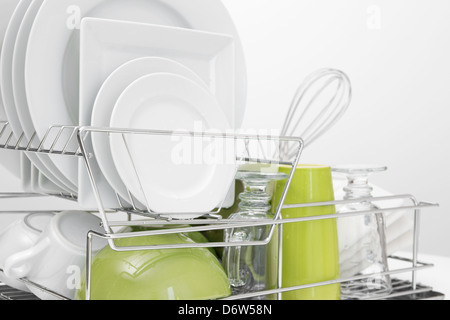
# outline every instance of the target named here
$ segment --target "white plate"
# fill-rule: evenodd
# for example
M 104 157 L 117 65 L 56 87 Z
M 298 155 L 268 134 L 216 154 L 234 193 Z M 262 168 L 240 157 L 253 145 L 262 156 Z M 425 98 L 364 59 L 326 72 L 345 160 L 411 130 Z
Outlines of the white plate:
M 224 161 L 197 161 L 199 156 L 206 157 L 215 149 L 213 143 L 195 146 L 199 149 L 194 150 L 191 155 L 182 153 L 183 148 L 193 148 L 192 142 L 170 136 L 139 134 L 110 134 L 111 151 L 116 168 L 123 182 L 134 196 L 142 203 L 146 204 L 151 211 L 168 215 L 175 218 L 194 218 L 212 210 L 222 203 L 230 187 L 235 174 L 235 164 Z M 140 78 L 131 84 L 120 96 L 114 108 L 110 124 L 114 128 L 127 128 L 176 131 L 183 130 L 190 132 L 197 131 L 200 126 L 206 131 L 212 130 L 224 133 L 231 128 L 215 97 L 205 88 L 183 76 L 167 73 L 154 73 Z
M 14 55 L 14 49 L 18 32 L 24 17 L 32 1 L 33 0 L 21 0 L 9 21 L 8 27 L 5 31 L 0 59 L 0 68 L 1 72 L 0 79 L 0 85 L 2 93 L 3 107 L 3 111 L 5 115 L 3 120 L 8 120 L 11 129 L 16 137 L 20 135 L 23 131 L 16 115 L 16 110 L 13 92 L 12 79 L 12 63 Z
M 28 102 L 26 98 L 25 81 L 25 60 L 28 40 L 34 20 L 44 0 L 33 0 L 25 15 L 18 31 L 14 49 L 14 54 L 12 64 L 12 77 L 13 91 L 16 110 L 15 117 L 19 119 L 22 128 L 26 138 L 25 141 L 29 141 L 32 137 L 35 131 L 28 107 Z M 70 182 L 58 169 L 54 164 L 51 158 L 57 158 L 61 155 L 49 155 L 36 154 L 31 156 L 31 159 L 41 173 L 39 176 L 39 184 L 43 187 L 46 192 L 54 192 L 63 191 L 76 194 L 77 190 L 75 185 Z M 40 141 L 35 141 L 32 147 L 37 147 Z M 68 135 L 63 135 L 62 140 L 66 136 Z M 51 142 L 51 135 L 48 142 Z M 45 145 L 48 147 L 49 143 Z
M 0 4 L 0 48 L 3 41 L 6 30 L 8 26 L 9 21 L 14 11 L 20 0 L 2 0 Z
M 0 3 L 0 51 L 1 51 L 5 34 L 10 20 L 20 0 L 2 0 Z M 21 157 L 17 152 L 2 150 L 0 150 L 0 164 L 7 170 L 12 173 L 15 177 L 20 178 L 21 176 L 21 171 L 20 166 L 16 165 L 20 162 Z M 4 109 L 2 95 L 2 90 L 0 86 L 0 121 L 6 121 L 7 119 Z
M 147 57 L 134 59 L 127 62 L 115 70 L 102 84 L 100 89 L 95 89 L 98 94 L 93 103 L 91 96 L 86 96 L 84 89 L 84 82 L 90 83 L 89 88 L 96 87 L 92 82 L 95 77 L 90 76 L 92 68 L 84 69 L 84 65 L 90 65 L 84 63 L 85 59 L 90 60 L 91 55 L 84 55 L 84 46 L 82 40 L 81 63 L 81 69 L 80 78 L 81 82 L 80 99 L 80 106 L 88 104 L 92 113 L 91 125 L 94 127 L 109 127 L 111 115 L 115 104 L 123 91 L 134 81 L 143 76 L 154 73 L 163 72 L 167 72 L 182 75 L 192 80 L 206 88 L 206 84 L 193 71 L 181 64 L 172 60 L 158 57 Z M 124 199 L 130 199 L 126 188 L 118 174 L 113 161 L 109 145 L 109 138 L 107 134 L 97 133 L 92 133 L 92 139 L 93 151 L 100 170 L 93 170 L 96 174 L 95 178 L 105 206 L 110 207 L 117 204 L 117 200 L 115 196 L 115 191 Z M 79 187 L 79 204 L 83 207 L 90 207 L 94 199 L 92 194 L 86 186 L 85 188 Z M 86 185 L 87 180 L 84 174 L 80 174 L 80 186 Z M 93 46 L 88 46 L 87 50 L 93 49 Z M 95 161 L 90 162 L 95 167 Z M 80 172 L 85 172 L 80 167 Z M 95 74 L 97 69 L 93 69 Z
M 20 158 L 21 180 L 21 189 L 25 192 L 32 192 L 34 191 L 32 187 L 32 171 L 34 167 L 26 156 L 25 153 L 21 152 L 20 154 Z
M 26 64 L 26 89 L 29 108 L 38 137 L 42 138 L 49 126 L 54 124 L 69 125 L 78 124 L 79 102 L 78 82 L 79 58 L 79 25 L 83 17 L 92 17 L 148 23 L 182 27 L 214 32 L 229 34 L 237 37 L 235 28 L 226 9 L 219 0 L 167 0 L 163 2 L 154 0 L 45 0 L 35 20 L 28 45 Z M 238 47 L 237 53 L 238 57 L 236 87 L 239 92 L 236 103 L 239 112 L 236 123 L 240 123 L 245 105 L 245 74 L 242 48 Z M 58 168 L 72 183 L 77 184 L 77 170 L 65 156 L 54 160 Z
M 140 23 L 93 18 L 83 18 L 81 25 L 80 72 L 80 95 L 89 101 L 80 100 L 80 121 L 81 125 L 90 123 L 93 100 L 101 84 L 109 74 L 121 65 L 129 60 L 148 56 L 168 58 L 184 65 L 200 76 L 214 94 L 227 117 L 228 122 L 234 126 L 235 59 L 234 38 L 228 35 L 182 28 Z
M 17 114 L 17 110 L 13 92 L 13 62 L 16 51 L 16 46 L 22 24 L 26 18 L 26 15 L 31 7 L 32 0 L 22 0 L 17 6 L 11 18 L 5 34 L 2 51 L 0 64 L 1 68 L 0 83 L 3 93 L 4 111 L 10 127 L 16 137 L 15 139 L 23 133 L 23 129 Z M 31 160 L 44 172 L 55 181 L 57 180 L 45 167 L 39 160 L 37 155 L 31 153 L 26 156 Z M 19 152 L 9 151 L 8 156 L 3 159 L 15 162 L 7 167 L 15 167 L 20 161 L 15 158 L 21 159 Z M 53 190 L 58 191 L 64 190 L 49 182 L 53 186 Z M 16 141 L 11 141 L 11 143 L 16 143 Z M 38 6 L 40 1 L 37 1 Z M 25 141 L 26 137 L 22 140 Z
M 2 0 L 0 3 L 0 51 L 1 51 L 5 35 L 11 18 L 20 0 Z M 2 93 L 0 87 L 0 120 L 6 121 L 6 115 L 4 111 L 3 104 L 1 97 Z
M 23 0 L 19 4 L 11 20 L 5 35 L 4 44 L 1 60 L 1 85 L 3 92 L 4 105 L 7 118 L 11 128 L 17 137 L 24 133 L 22 146 L 26 145 L 28 139 L 32 137 L 34 130 L 30 119 L 27 123 L 22 122 L 19 115 L 28 111 L 26 101 L 24 102 L 25 92 L 19 90 L 25 86 L 23 76 L 24 70 L 23 65 L 24 61 L 26 44 L 33 20 L 43 0 Z M 73 188 L 69 190 L 44 164 L 44 160 L 48 159 L 46 155 L 43 156 L 31 153 L 27 153 L 27 155 L 34 165 L 49 179 L 47 188 L 56 192 L 66 191 L 75 192 Z M 51 160 L 46 161 L 52 166 Z M 37 138 L 34 147 L 38 144 Z
M 90 122 L 94 101 L 100 87 L 107 77 L 117 68 L 128 61 L 133 60 L 139 57 L 156 56 L 160 57 L 167 56 L 172 59 L 159 59 L 155 58 L 138 62 L 143 68 L 134 70 L 142 77 L 143 71 L 176 73 L 179 71 L 186 76 L 208 86 L 222 104 L 230 122 L 234 119 L 233 105 L 234 93 L 234 61 L 235 57 L 234 40 L 231 36 L 193 30 L 147 24 L 92 18 L 84 18 L 81 25 L 80 58 L 80 124 L 107 127 L 109 123 L 110 114 L 116 101 L 112 99 L 108 100 L 110 107 L 108 112 L 96 117 L 107 121 Z M 79 162 L 79 202 L 83 207 L 89 208 L 96 205 L 89 179 L 86 171 L 84 161 Z M 103 203 L 107 208 L 117 204 L 117 200 L 99 171 L 94 161 L 90 161 L 93 165 L 92 170 L 96 177 L 96 183 L 102 196 Z M 115 191 L 125 199 L 129 198 L 120 184 L 120 179 L 114 177 L 118 172 L 104 169 L 114 167 L 102 165 L 101 167 Z M 127 82 L 121 81 L 123 89 L 111 96 L 117 98 L 124 88 L 137 78 L 132 79 L 128 75 Z M 101 158 L 103 153 L 96 151 L 96 157 Z M 111 154 L 106 154 L 102 159 L 108 159 Z
M 42 173 L 32 164 L 27 156 L 22 151 L 21 156 L 21 187 L 24 192 L 40 193 L 47 194 L 57 192 L 52 184 L 48 180 L 46 177 L 41 177 Z M 48 188 L 49 184 L 52 188 L 50 189 Z M 45 183 L 43 184 L 43 180 Z

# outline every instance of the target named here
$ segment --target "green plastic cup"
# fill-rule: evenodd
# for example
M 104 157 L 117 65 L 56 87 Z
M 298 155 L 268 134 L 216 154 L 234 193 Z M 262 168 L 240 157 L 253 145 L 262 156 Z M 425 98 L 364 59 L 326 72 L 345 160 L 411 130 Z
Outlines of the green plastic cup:
M 284 288 L 315 283 L 339 278 L 339 251 L 336 218 L 282 224 L 282 287 Z M 329 166 L 311 165 L 300 165 L 295 170 L 284 204 L 297 204 L 330 201 L 334 201 L 334 194 L 331 170 Z M 340 300 L 340 284 L 337 283 L 281 293 L 283 300 Z M 283 219 L 288 219 L 323 215 L 335 213 L 335 206 L 320 206 L 303 208 L 283 209 L 281 213 Z M 273 204 L 274 209 L 278 206 L 282 193 L 285 188 L 286 181 L 279 181 L 276 186 Z M 281 166 L 279 171 L 289 174 L 292 168 L 291 166 Z M 275 245 L 275 238 L 271 245 Z M 273 267 L 274 263 L 269 265 Z

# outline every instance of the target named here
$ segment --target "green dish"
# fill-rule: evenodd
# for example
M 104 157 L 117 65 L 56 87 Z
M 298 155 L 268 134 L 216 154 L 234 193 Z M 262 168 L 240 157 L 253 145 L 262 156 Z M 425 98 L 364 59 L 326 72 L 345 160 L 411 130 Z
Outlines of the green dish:
M 183 228 L 191 227 L 188 225 L 163 225 L 158 227 L 154 226 L 137 226 L 131 227 L 132 232 L 150 231 L 155 230 L 162 229 L 179 228 Z M 199 243 L 205 243 L 209 242 L 206 236 L 201 232 L 187 232 L 182 234 L 193 240 L 194 242 Z M 206 248 L 217 257 L 218 257 L 217 253 L 215 249 L 216 248 Z
M 211 251 L 205 248 L 189 248 L 167 249 L 123 251 L 115 251 L 107 246 L 94 257 L 91 267 L 91 300 L 211 300 L 229 296 L 231 292 L 228 280 L 224 270 L 217 258 Z M 149 236 L 125 238 L 114 240 L 117 246 L 124 247 L 171 244 L 195 243 L 191 238 L 181 234 L 166 234 Z M 75 300 L 85 300 L 85 276 L 83 274 L 80 289 L 76 292 Z

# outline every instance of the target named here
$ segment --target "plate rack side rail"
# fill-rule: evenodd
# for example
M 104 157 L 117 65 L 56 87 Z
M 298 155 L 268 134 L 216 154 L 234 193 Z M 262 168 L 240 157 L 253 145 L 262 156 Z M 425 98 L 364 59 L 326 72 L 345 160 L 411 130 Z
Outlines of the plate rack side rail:
M 394 207 L 386 207 L 376 210 L 367 210 L 348 213 L 340 213 L 291 219 L 278 219 L 274 221 L 270 219 L 255 222 L 243 221 L 232 221 L 210 219 L 206 220 L 191 220 L 190 223 L 197 226 L 158 230 L 129 233 L 105 233 L 89 232 L 86 237 L 87 252 L 86 261 L 86 299 L 90 299 L 91 265 L 93 261 L 92 244 L 95 239 L 104 239 L 111 241 L 118 239 L 156 235 L 160 234 L 215 230 L 236 227 L 277 225 L 280 229 L 284 225 L 290 223 L 329 219 L 345 218 L 354 216 L 407 210 L 412 212 L 415 222 L 412 240 L 412 248 L 411 257 L 389 256 L 390 261 L 401 262 L 401 266 L 390 268 L 385 272 L 360 276 L 346 277 L 288 287 L 281 286 L 282 271 L 278 269 L 279 282 L 277 288 L 226 297 L 222 300 L 233 300 L 253 298 L 263 296 L 276 295 L 279 300 L 283 292 L 285 292 L 363 279 L 382 274 L 392 276 L 410 273 L 410 280 L 393 279 L 393 290 L 389 295 L 376 297 L 376 299 L 412 299 L 417 300 L 434 299 L 438 300 L 443 299 L 443 295 L 433 291 L 433 288 L 417 282 L 417 272 L 431 268 L 434 264 L 422 262 L 418 258 L 418 242 L 419 230 L 418 225 L 422 209 L 437 207 L 436 203 L 419 202 L 411 195 L 406 194 L 383 197 L 373 197 L 365 199 L 379 202 L 400 199 L 411 201 L 410 205 L 406 204 Z M 266 241 L 256 242 L 248 241 L 237 243 L 215 242 L 184 244 L 156 245 L 155 246 L 117 247 L 112 249 L 119 251 L 152 250 L 163 249 L 228 247 L 238 245 L 256 246 L 268 243 L 271 239 Z M 284 205 L 283 208 L 338 205 L 349 203 L 349 199 L 323 202 L 293 205 Z M 70 298 L 62 296 L 56 292 L 24 278 L 20 280 L 26 284 L 45 292 L 61 300 L 70 300 Z M 114 226 L 145 226 L 149 224 L 149 220 L 139 220 L 124 222 L 115 222 Z M 185 226 L 188 221 L 176 221 L 155 221 L 150 223 L 153 225 L 164 224 L 181 225 Z M 277 249 L 281 251 L 281 246 Z

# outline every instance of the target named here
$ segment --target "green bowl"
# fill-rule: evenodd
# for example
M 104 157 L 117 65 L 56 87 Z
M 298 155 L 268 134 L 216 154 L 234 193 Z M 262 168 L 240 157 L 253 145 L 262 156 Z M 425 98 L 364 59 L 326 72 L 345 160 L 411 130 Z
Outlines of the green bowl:
M 157 230 L 163 229 L 180 228 L 185 228 L 192 227 L 189 225 L 162 225 L 160 226 L 134 226 L 130 228 L 132 232 L 141 232 Z M 194 241 L 194 242 L 199 243 L 205 243 L 210 242 L 206 236 L 201 232 L 187 232 L 181 233 Z M 218 257 L 218 255 L 215 249 L 216 248 L 206 248 L 217 257 Z M 224 240 L 219 240 L 222 241 Z
M 107 246 L 94 257 L 91 267 L 91 300 L 211 300 L 229 296 L 231 292 L 226 273 L 215 255 L 205 248 L 186 248 L 124 251 L 115 251 Z M 166 234 L 164 235 L 156 235 L 124 238 L 114 240 L 116 245 L 120 247 L 172 244 L 196 243 L 184 234 Z M 76 293 L 75 300 L 85 300 L 85 278 L 83 274 L 80 288 Z

